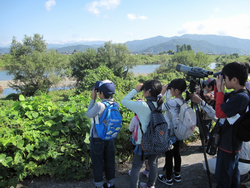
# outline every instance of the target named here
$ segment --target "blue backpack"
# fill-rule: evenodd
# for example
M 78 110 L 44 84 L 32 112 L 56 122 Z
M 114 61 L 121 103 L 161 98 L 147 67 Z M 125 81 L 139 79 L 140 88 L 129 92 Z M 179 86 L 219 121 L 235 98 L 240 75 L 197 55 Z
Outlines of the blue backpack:
M 116 138 L 121 129 L 122 123 L 122 118 L 120 113 L 117 107 L 117 104 L 115 103 L 103 102 L 103 103 L 106 107 L 102 115 L 99 120 L 99 124 L 95 123 L 95 125 L 96 131 L 99 137 L 103 140 L 112 140 Z

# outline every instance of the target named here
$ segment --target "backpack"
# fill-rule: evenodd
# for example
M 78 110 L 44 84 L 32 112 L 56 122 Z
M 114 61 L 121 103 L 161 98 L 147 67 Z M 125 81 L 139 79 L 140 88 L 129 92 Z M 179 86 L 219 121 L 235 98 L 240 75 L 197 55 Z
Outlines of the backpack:
M 162 113 L 161 109 L 156 108 L 152 102 L 150 101 L 146 101 L 151 111 L 149 124 L 145 133 L 144 134 L 141 128 L 142 133 L 142 137 L 141 146 L 143 151 L 148 153 L 151 155 L 157 155 L 163 152 L 169 151 L 168 150 L 169 146 L 172 144 L 170 138 L 168 134 L 168 125 Z
M 241 140 L 245 142 L 250 141 L 250 110 L 249 112 L 250 108 L 250 100 L 246 108 L 246 109 L 243 114 L 240 115 L 243 117 L 238 120 L 237 120 L 235 124 L 237 127 L 236 126 L 237 132 L 237 137 Z M 250 92 L 247 88 L 247 90 L 241 90 L 246 93 L 247 93 L 250 98 Z
M 192 108 L 188 105 L 185 101 L 181 104 L 179 100 L 174 99 L 179 107 L 179 114 L 176 120 L 177 120 L 177 128 L 174 129 L 175 136 L 179 139 L 177 140 L 187 140 L 188 138 L 193 132 L 196 125 L 196 115 Z
M 95 125 L 96 131 L 99 137 L 103 140 L 112 140 L 116 138 L 121 129 L 122 123 L 122 118 L 120 113 L 117 107 L 117 104 L 115 103 L 103 102 L 103 103 L 106 107 L 104 111 L 102 116 L 100 118 L 98 123 L 95 122 Z

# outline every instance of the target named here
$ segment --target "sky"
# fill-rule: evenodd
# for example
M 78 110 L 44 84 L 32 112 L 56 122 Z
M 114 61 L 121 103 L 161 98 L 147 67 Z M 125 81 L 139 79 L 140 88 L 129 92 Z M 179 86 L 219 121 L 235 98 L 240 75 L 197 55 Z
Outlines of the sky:
M 43 36 L 44 40 L 49 44 L 61 44 L 90 41 L 111 41 L 114 43 L 123 43 L 129 41 L 145 39 L 158 36 L 171 37 L 186 34 L 212 34 L 224 36 L 231 36 L 244 39 L 250 39 L 250 0 L 172 0 L 72 0 L 0 0 L 0 47 L 9 47 L 14 35 L 18 41 L 23 41 L 24 35 L 31 36 L 37 33 Z

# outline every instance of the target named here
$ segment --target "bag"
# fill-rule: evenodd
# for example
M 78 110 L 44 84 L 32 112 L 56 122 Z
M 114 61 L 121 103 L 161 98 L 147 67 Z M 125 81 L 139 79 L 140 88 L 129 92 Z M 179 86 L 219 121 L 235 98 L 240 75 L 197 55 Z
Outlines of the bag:
M 178 117 L 177 118 L 178 123 L 177 124 L 177 128 L 174 129 L 175 136 L 180 140 L 187 140 L 189 136 L 193 133 L 194 129 L 194 128 L 196 125 L 196 115 L 192 108 L 185 102 L 184 101 L 181 105 L 180 103 L 181 101 L 174 99 L 179 107 L 180 108 Z
M 96 131 L 99 137 L 103 140 L 112 140 L 116 138 L 121 129 L 122 123 L 122 118 L 120 113 L 117 107 L 117 104 L 115 103 L 103 102 L 103 103 L 106 107 L 104 111 L 102 116 L 100 118 L 98 123 L 95 122 L 95 125 Z
M 250 106 L 250 100 L 245 111 L 244 110 L 244 114 L 240 114 L 242 115 L 242 118 L 238 119 L 240 120 L 236 122 L 234 126 L 238 126 L 236 127 L 237 131 L 237 137 L 241 140 L 245 142 L 250 141 L 250 110 L 249 112 Z M 250 98 L 250 91 L 248 90 L 244 90 L 244 92 L 246 92 L 249 96 Z
M 147 101 L 147 103 L 150 108 L 151 112 L 149 126 L 148 124 L 147 130 L 142 136 L 141 146 L 143 151 L 148 153 L 151 155 L 157 155 L 162 153 L 168 151 L 169 146 L 172 144 L 170 138 L 168 134 L 168 125 L 162 113 L 161 109 L 157 109 L 151 101 Z M 142 133 L 144 132 L 141 129 Z
M 137 115 L 135 115 L 132 119 L 130 125 L 133 124 L 134 126 L 133 134 L 132 135 L 130 139 L 131 139 L 133 145 L 136 145 L 136 143 L 138 139 L 138 128 L 140 124 L 140 123 L 139 119 Z
M 220 119 L 218 119 L 214 127 L 210 133 L 209 136 L 209 140 L 207 146 L 206 153 L 210 155 L 214 155 L 216 154 L 219 143 L 221 136 L 222 132 L 221 134 L 221 124 L 219 123 Z

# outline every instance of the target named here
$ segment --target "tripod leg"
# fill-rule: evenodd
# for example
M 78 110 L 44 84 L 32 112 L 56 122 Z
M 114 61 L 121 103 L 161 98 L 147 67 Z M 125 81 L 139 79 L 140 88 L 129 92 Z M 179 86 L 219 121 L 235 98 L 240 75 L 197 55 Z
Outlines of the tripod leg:
M 207 141 L 206 135 L 205 137 L 205 132 L 201 116 L 199 109 L 197 104 L 195 104 L 195 108 L 197 120 L 197 124 L 199 129 L 199 131 L 201 135 L 201 140 L 203 151 L 205 162 L 207 170 L 208 180 L 209 178 L 209 184 L 210 188 L 212 188 L 211 178 L 210 176 L 210 172 L 209 168 L 206 154 L 204 140 L 206 139 Z

